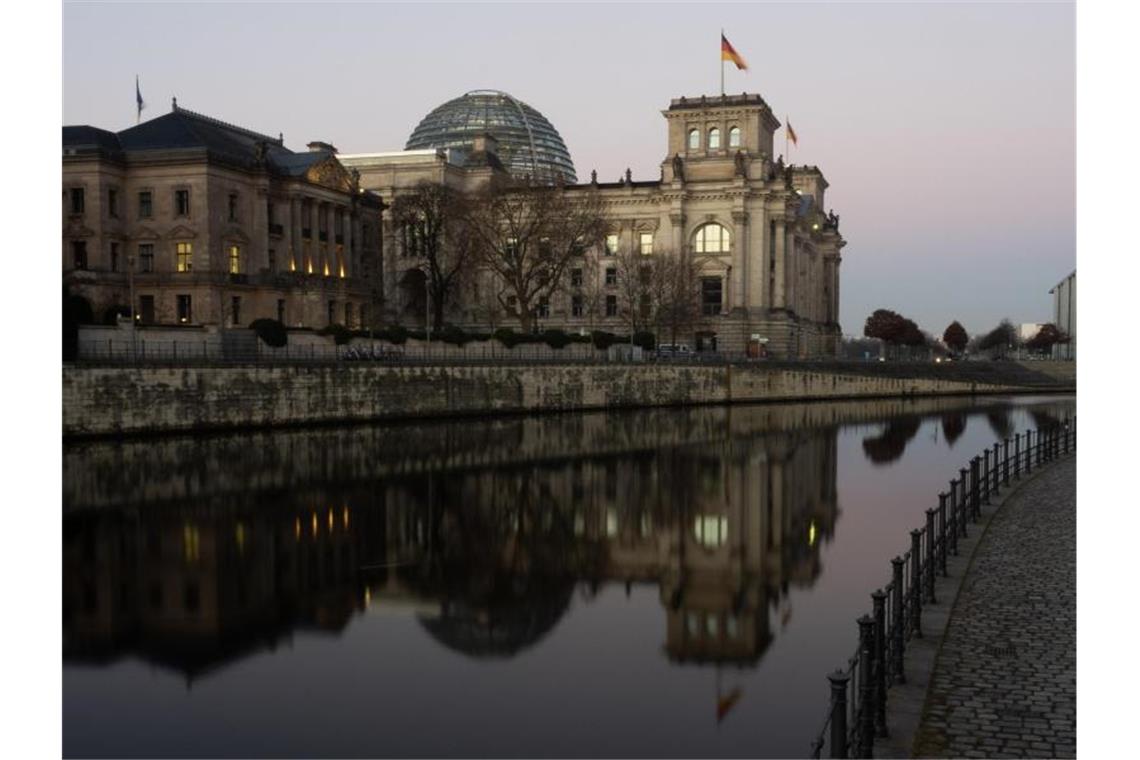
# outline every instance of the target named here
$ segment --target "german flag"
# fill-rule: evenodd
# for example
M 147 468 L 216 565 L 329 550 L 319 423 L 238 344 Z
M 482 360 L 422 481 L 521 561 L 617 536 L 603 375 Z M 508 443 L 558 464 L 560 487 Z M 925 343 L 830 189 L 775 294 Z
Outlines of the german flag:
M 798 141 L 797 136 L 789 120 L 786 119 L 787 125 L 787 135 L 792 143 L 798 146 Z
M 722 31 L 722 42 L 721 47 L 722 61 L 730 61 L 734 63 L 739 70 L 747 70 L 748 66 L 743 58 L 733 47 L 726 38 Z

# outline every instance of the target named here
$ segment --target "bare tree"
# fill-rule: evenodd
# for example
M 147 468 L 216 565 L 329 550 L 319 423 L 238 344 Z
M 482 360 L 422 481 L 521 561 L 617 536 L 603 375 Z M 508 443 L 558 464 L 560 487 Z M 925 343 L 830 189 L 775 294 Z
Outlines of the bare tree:
M 656 306 L 656 323 L 669 331 L 670 342 L 676 343 L 678 334 L 692 327 L 700 317 L 699 261 L 681 252 L 664 251 L 655 254 L 652 271 L 651 290 L 653 302 Z
M 650 327 L 657 305 L 655 295 L 655 270 L 658 256 L 648 256 L 630 249 L 621 249 L 613 258 L 616 271 L 617 294 L 619 301 L 619 312 L 629 324 L 631 336 Z
M 432 314 L 432 326 L 438 328 L 442 325 L 445 311 L 457 299 L 464 278 L 469 276 L 474 262 L 474 254 L 470 236 L 465 233 L 463 226 L 468 214 L 468 201 L 460 192 L 441 184 L 422 181 L 415 186 L 411 192 L 397 196 L 392 205 L 392 218 L 405 254 L 420 261 L 419 267 L 423 274 L 422 284 L 408 280 L 409 287 L 422 288 L 424 295 L 429 297 Z
M 480 262 L 499 277 L 505 288 L 499 299 L 505 309 L 514 312 L 524 333 L 533 329 L 537 307 L 564 286 L 564 272 L 577 255 L 601 241 L 606 229 L 601 198 L 595 191 L 589 191 L 574 198 L 559 186 L 540 185 L 529 181 L 496 178 L 473 198 L 467 217 L 467 228 Z

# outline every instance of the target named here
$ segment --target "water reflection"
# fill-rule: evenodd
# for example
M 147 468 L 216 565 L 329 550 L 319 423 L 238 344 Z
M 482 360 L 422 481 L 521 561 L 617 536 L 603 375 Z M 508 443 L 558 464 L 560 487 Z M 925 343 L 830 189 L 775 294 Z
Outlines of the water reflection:
M 865 592 L 881 581 L 887 547 L 865 560 L 864 544 L 885 532 L 851 485 L 841 505 L 837 478 L 854 461 L 870 461 L 875 480 L 910 470 L 896 467 L 905 451 L 942 434 L 950 444 L 970 428 L 969 447 L 988 426 L 1027 420 L 1004 400 L 943 399 L 642 411 L 73 444 L 64 447 L 63 591 L 65 738 L 70 754 L 123 754 L 131 716 L 141 713 L 175 731 L 129 745 L 142 754 L 169 755 L 188 737 L 213 741 L 201 754 L 458 754 L 450 744 L 425 743 L 423 731 L 462 738 L 470 754 L 509 755 L 494 730 L 479 733 L 515 666 L 581 674 L 581 694 L 640 700 L 650 715 L 669 718 L 650 748 L 645 725 L 636 730 L 638 751 L 656 755 L 795 753 L 815 725 L 825 694 L 815 687 L 784 694 L 789 677 L 816 679 L 848 653 L 854 610 L 865 608 Z M 265 729 L 306 704 L 281 686 L 301 666 L 305 690 L 336 700 L 345 684 L 323 670 L 346 661 L 384 683 L 388 744 L 369 752 L 377 713 L 353 720 L 356 701 L 310 713 L 305 735 Z M 688 673 L 716 681 L 716 726 L 730 710 L 751 716 L 724 726 L 742 731 L 714 752 L 684 706 Z M 564 717 L 598 724 L 565 750 L 572 754 L 629 754 L 609 738 L 624 736 L 625 723 L 580 695 Z M 419 713 L 394 709 L 393 699 L 430 712 L 435 693 L 479 692 L 473 703 L 410 730 Z M 175 707 L 162 683 L 124 667 L 135 658 L 179 676 L 192 692 Z M 508 709 L 522 715 L 550 688 L 545 680 L 518 687 Z M 661 670 L 642 669 L 635 689 L 615 682 L 641 652 Z M 235 722 L 221 726 L 197 710 L 219 699 Z M 759 746 L 743 727 L 767 720 L 770 745 Z M 412 648 L 422 660 L 413 672 L 390 668 Z M 1065 416 L 1067 402 L 1030 407 L 1039 415 Z M 839 574 L 843 581 L 820 611 L 812 606 Z M 538 736 L 544 717 L 536 711 L 527 718 Z M 294 640 L 324 644 L 297 653 Z M 698 714 L 712 722 L 711 704 L 703 701 Z M 307 736 L 334 744 L 296 744 Z M 518 750 L 539 752 L 538 738 Z M 785 627 L 794 600 L 798 619 Z M 479 664 L 477 676 L 456 663 Z M 608 648 L 607 630 L 622 647 Z M 253 736 L 267 744 L 240 744 Z

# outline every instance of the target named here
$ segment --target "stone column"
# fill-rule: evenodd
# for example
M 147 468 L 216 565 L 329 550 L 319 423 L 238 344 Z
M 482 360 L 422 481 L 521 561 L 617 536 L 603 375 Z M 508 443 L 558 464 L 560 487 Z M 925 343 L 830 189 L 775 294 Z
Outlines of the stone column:
M 301 253 L 301 212 L 300 199 L 295 195 L 289 197 L 288 236 L 287 234 L 288 248 L 287 254 L 291 263 L 287 265 L 290 271 L 301 271 L 302 263 L 300 259 Z
M 353 243 L 355 239 L 353 233 L 353 228 L 355 221 L 355 215 L 353 212 L 353 202 L 350 201 L 349 205 L 344 209 L 343 221 L 344 249 L 346 258 L 348 262 L 348 268 L 347 275 L 350 277 L 359 277 L 359 272 L 358 257 L 353 247 Z
M 746 211 L 734 211 L 732 216 L 736 230 L 732 242 L 732 270 L 734 274 L 732 287 L 735 291 L 735 297 L 730 298 L 730 302 L 746 309 L 749 304 L 749 275 L 752 263 L 749 253 L 749 232 L 748 227 L 749 217 Z
M 310 226 L 310 257 L 305 269 L 307 274 L 311 268 L 313 274 L 319 274 L 320 257 L 319 224 L 320 202 L 313 198 L 310 204 L 309 224 Z
M 269 199 L 267 183 L 259 182 L 255 191 L 252 201 L 252 218 L 246 222 L 250 231 L 251 250 L 242 252 L 243 259 L 242 268 L 245 273 L 256 273 L 261 267 L 268 267 L 268 250 L 270 243 L 268 224 L 268 205 Z
M 773 308 L 779 309 L 786 308 L 787 304 L 786 261 L 786 240 L 785 221 L 779 217 L 775 222 L 775 291 L 773 297 Z
M 682 255 L 684 248 L 684 236 L 683 229 L 685 218 L 683 213 L 679 211 L 672 211 L 669 216 L 672 229 L 672 243 L 674 255 Z

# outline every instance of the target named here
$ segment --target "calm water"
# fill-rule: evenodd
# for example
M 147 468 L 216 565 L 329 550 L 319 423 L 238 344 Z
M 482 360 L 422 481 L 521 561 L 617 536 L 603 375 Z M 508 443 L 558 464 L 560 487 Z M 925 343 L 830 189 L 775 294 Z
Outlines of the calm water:
M 870 608 L 869 593 L 889 579 L 889 558 L 899 553 L 958 467 L 998 438 L 1074 412 L 1073 397 L 806 404 L 582 414 L 72 445 L 64 447 L 63 740 L 68 756 L 804 756 L 827 708 L 826 673 L 844 662 L 856 643 L 855 618 Z

